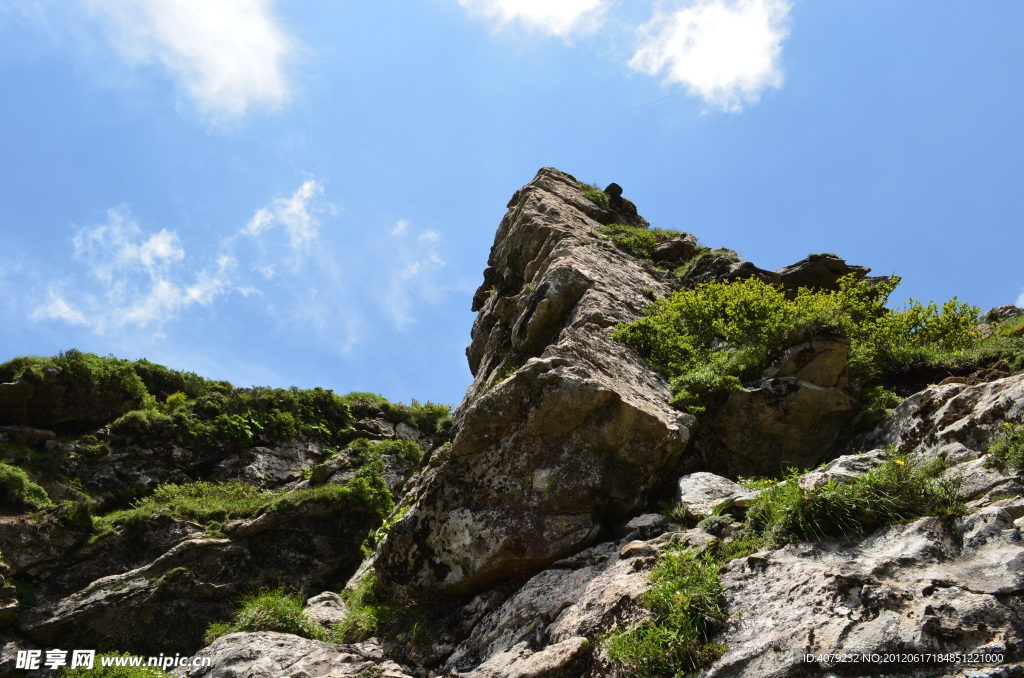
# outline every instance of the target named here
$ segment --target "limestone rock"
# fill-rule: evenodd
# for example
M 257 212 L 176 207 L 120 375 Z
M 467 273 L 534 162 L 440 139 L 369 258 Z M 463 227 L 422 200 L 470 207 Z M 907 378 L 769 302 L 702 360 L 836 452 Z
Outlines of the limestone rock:
M 307 600 L 304 611 L 309 618 L 325 627 L 329 628 L 343 620 L 348 612 L 348 607 L 337 593 L 326 591 Z
M 905 450 L 922 451 L 931 449 L 943 451 L 943 456 L 952 453 L 963 455 L 965 451 L 973 451 L 975 455 L 986 452 L 992 441 L 1002 433 L 1003 422 L 1024 423 L 1024 374 L 1018 374 L 978 385 L 954 384 L 931 386 L 904 400 L 887 419 L 871 432 L 853 443 L 863 449 L 892 445 Z
M 641 289 L 664 294 L 671 289 L 662 274 L 630 256 L 596 245 L 593 203 L 582 195 L 574 178 L 546 168 L 523 189 L 501 223 L 478 299 L 480 309 L 467 352 L 475 379 L 457 412 L 452 445 L 443 463 L 434 462 L 414 493 L 412 505 L 379 549 L 375 565 L 378 577 L 387 584 L 472 593 L 490 583 L 537 569 L 588 546 L 604 527 L 638 510 L 681 462 L 694 418 L 667 406 L 667 384 L 631 351 L 609 337 L 615 324 L 638 318 L 648 302 Z
M 703 284 L 711 282 L 723 282 L 739 280 L 754 277 L 771 284 L 778 283 L 778 274 L 762 269 L 748 261 L 738 261 L 736 253 L 729 250 L 729 254 L 721 254 L 714 256 L 706 256 L 695 262 L 681 279 L 681 283 L 684 288 L 691 289 Z

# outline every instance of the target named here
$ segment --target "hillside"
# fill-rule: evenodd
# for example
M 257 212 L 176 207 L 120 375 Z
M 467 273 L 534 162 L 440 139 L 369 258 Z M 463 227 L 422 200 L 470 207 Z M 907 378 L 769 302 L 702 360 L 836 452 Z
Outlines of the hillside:
M 89 647 L 105 651 L 209 657 L 210 666 L 175 668 L 190 677 L 449 676 L 493 677 L 670 676 L 689 671 L 708 676 L 906 675 L 911 676 L 1024 676 L 1024 484 L 1024 316 L 1012 305 L 984 313 L 960 301 L 887 307 L 898 281 L 824 252 L 771 272 L 688 234 L 651 227 L 615 183 L 602 190 L 547 167 L 510 199 L 472 306 L 477 313 L 467 354 L 474 380 L 455 412 L 434 404 L 395 405 L 373 394 L 233 387 L 149 363 L 68 352 L 53 358 L 18 358 L 0 366 L 2 595 L 0 675 L 18 675 L 17 650 Z

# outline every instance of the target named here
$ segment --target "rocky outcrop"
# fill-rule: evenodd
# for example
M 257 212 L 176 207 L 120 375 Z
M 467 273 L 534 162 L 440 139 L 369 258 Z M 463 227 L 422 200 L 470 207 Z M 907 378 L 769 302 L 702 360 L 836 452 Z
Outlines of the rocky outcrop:
M 343 584 L 361 562 L 360 545 L 380 518 L 355 498 L 351 501 L 325 503 L 313 501 L 290 508 L 265 512 L 254 518 L 225 524 L 221 538 L 190 522 L 159 516 L 144 524 L 132 526 L 72 556 L 72 565 L 36 583 L 37 605 L 19 616 L 16 627 L 27 637 L 41 644 L 78 642 L 82 646 L 109 645 L 145 653 L 192 652 L 202 645 L 203 634 L 210 624 L 230 617 L 240 593 L 278 584 L 312 593 Z
M 83 431 L 100 426 L 139 406 L 141 401 L 139 395 L 128 390 L 114 387 L 98 389 L 89 384 L 80 383 L 70 376 L 55 368 L 49 368 L 39 372 L 28 371 L 20 380 L 8 383 L 0 383 L 0 425 L 27 425 L 44 429 L 68 431 Z
M 800 288 L 806 288 L 820 290 L 833 290 L 838 289 L 838 282 L 840 278 L 851 275 L 857 280 L 864 278 L 871 269 L 866 267 L 847 264 L 843 259 L 831 254 L 820 254 L 810 256 L 794 264 L 785 267 L 776 271 L 778 281 L 785 290 L 788 296 L 794 297 Z
M 659 271 L 616 249 L 601 247 L 592 234 L 598 227 L 593 203 L 582 194 L 574 177 L 546 168 L 518 192 L 500 226 L 477 300 L 483 300 L 467 353 L 475 379 L 458 410 L 453 442 L 442 463 L 433 463 L 414 492 L 407 514 L 393 528 L 376 556 L 377 577 L 388 585 L 469 593 L 500 580 L 532 571 L 589 546 L 606 527 L 640 509 L 667 480 L 682 460 L 693 418 L 668 406 L 666 384 L 629 349 L 609 337 L 615 324 L 637 319 L 649 301 L 642 289 L 664 296 L 671 288 Z

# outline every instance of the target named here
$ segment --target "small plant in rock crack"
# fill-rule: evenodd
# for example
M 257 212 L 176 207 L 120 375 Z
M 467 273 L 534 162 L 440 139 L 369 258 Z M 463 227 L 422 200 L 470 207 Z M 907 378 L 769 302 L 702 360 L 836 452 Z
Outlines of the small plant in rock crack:
M 986 466 L 1003 470 L 1008 468 L 1019 474 L 1024 473 L 1024 425 L 1004 422 L 1002 435 L 989 446 L 989 454 L 985 462 Z

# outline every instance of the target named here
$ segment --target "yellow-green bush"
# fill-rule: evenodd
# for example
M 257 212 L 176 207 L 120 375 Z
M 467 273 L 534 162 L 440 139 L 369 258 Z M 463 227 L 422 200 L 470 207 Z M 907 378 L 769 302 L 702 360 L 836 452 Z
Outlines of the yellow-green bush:
M 669 377 L 676 403 L 698 412 L 716 397 L 759 375 L 769 363 L 787 348 L 811 336 L 828 334 L 851 339 L 850 365 L 853 378 L 867 381 L 881 370 L 913 358 L 915 349 L 928 348 L 951 352 L 964 349 L 980 338 L 974 325 L 979 309 L 952 299 L 939 308 L 934 302 L 924 305 L 912 300 L 903 309 L 889 310 L 885 305 L 897 282 L 888 281 L 873 285 L 858 281 L 851 275 L 840 280 L 838 291 L 801 289 L 795 299 L 787 299 L 781 288 L 753 278 L 730 282 L 711 282 L 652 302 L 641 319 L 618 327 L 612 336 L 637 350 L 653 367 Z

